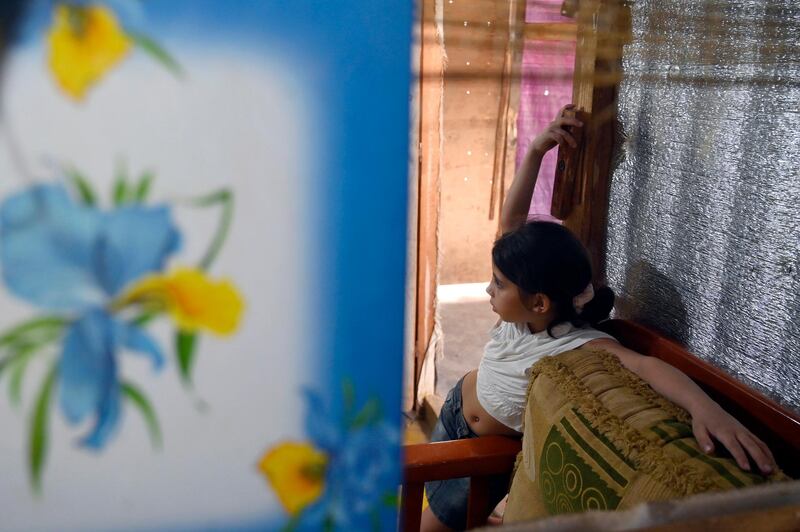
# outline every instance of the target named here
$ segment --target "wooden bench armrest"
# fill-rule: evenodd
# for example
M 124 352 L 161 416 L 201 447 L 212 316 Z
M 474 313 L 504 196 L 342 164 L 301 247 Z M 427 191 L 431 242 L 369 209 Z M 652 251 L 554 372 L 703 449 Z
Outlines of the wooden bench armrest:
M 500 436 L 487 436 L 471 439 L 411 445 L 404 446 L 404 481 L 402 493 L 401 520 L 401 531 L 419 531 L 424 483 L 428 481 L 470 477 L 470 490 L 467 520 L 467 529 L 482 525 L 487 514 L 489 497 L 488 484 L 490 475 L 511 473 L 517 456 L 521 449 L 521 443 L 519 439 Z
M 404 446 L 405 457 L 404 464 L 404 479 L 408 482 L 423 482 L 464 477 L 489 475 L 511 472 L 518 454 L 521 449 L 520 439 L 500 436 L 486 436 L 470 439 L 411 445 Z

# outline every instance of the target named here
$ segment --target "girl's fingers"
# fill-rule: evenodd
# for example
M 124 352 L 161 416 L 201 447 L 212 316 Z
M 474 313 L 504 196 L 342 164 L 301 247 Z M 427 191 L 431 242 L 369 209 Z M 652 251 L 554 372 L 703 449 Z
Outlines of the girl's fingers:
M 749 433 L 749 437 L 752 439 L 755 444 L 759 446 L 766 456 L 770 462 L 774 465 L 775 463 L 774 457 L 768 445 L 752 433 Z
M 752 436 L 756 442 L 762 449 L 769 460 L 769 462 L 773 467 L 773 468 L 777 466 L 777 463 L 768 445 L 758 438 L 754 436 Z
M 552 125 L 558 127 L 570 126 L 579 127 L 583 126 L 582 122 L 576 118 L 572 117 L 561 117 L 554 121 Z
M 761 446 L 757 443 L 756 438 L 748 433 L 742 433 L 737 435 L 737 438 L 742 445 L 753 459 L 763 473 L 767 474 L 772 472 L 772 465 L 771 455 L 769 456 L 764 451 Z
M 749 462 L 745 453 L 741 445 L 735 435 L 726 434 L 726 435 L 717 437 L 729 451 L 741 469 L 748 471 L 750 470 Z
M 714 448 L 713 442 L 705 426 L 704 425 L 696 424 L 693 428 L 693 432 L 697 440 L 699 445 L 703 451 L 707 454 L 713 452 Z
M 562 142 L 568 145 L 573 148 L 577 148 L 577 143 L 573 136 L 565 130 L 561 129 L 553 129 L 551 132 L 560 138 L 559 144 L 562 145 Z
M 556 143 L 559 147 L 565 147 L 565 142 L 566 142 L 562 136 L 556 131 L 551 131 L 548 135 L 550 139 Z

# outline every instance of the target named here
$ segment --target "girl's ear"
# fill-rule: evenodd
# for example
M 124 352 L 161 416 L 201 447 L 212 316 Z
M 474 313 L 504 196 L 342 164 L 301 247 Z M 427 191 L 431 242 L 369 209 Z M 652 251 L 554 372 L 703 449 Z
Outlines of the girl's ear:
M 546 295 L 542 293 L 537 293 L 529 297 L 531 305 L 530 304 L 529 310 L 539 314 L 545 314 L 551 310 L 552 304 L 551 299 Z
M 534 312 L 535 300 L 535 295 L 527 294 L 520 289 L 518 289 L 520 301 L 525 309 L 531 312 Z

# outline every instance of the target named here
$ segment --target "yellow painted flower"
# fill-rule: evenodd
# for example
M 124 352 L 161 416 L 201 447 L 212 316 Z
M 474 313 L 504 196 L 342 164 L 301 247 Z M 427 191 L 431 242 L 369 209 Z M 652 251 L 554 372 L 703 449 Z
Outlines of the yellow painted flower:
M 122 30 L 113 12 L 105 7 L 97 5 L 82 6 L 59 4 L 55 7 L 53 23 L 48 35 L 49 53 L 49 66 L 58 84 L 65 93 L 76 100 L 82 100 L 87 90 L 107 72 L 124 58 L 132 46 L 131 40 Z
M 322 495 L 325 485 L 325 471 L 328 461 L 326 455 L 309 443 L 286 442 L 276 446 L 265 453 L 259 464 L 260 471 L 265 475 L 275 492 L 284 509 L 292 516 L 296 515 L 307 506 L 315 501 Z
M 188 268 L 179 268 L 166 275 L 154 275 L 144 278 L 133 286 L 115 306 L 122 306 L 132 303 L 139 303 L 168 311 L 181 330 L 192 332 L 199 329 L 208 330 L 220 335 L 228 335 L 237 331 L 244 307 L 244 301 L 235 286 L 228 280 L 212 281 L 200 270 Z

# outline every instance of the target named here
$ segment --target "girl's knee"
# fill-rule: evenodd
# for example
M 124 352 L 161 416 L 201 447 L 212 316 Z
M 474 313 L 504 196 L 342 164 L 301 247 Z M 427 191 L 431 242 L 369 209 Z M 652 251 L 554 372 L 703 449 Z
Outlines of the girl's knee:
M 423 510 L 420 527 L 420 532 L 449 532 L 453 530 L 448 527 L 439 520 L 429 507 Z

